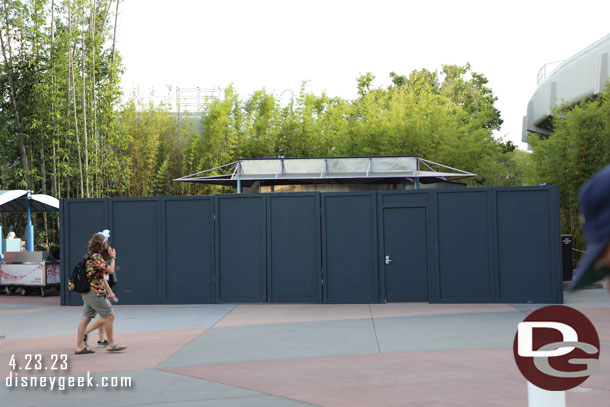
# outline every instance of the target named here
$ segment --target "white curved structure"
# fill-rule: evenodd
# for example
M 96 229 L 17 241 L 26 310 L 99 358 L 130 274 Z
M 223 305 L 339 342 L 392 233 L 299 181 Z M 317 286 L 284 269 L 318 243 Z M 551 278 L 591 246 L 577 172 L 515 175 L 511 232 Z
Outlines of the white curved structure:
M 523 119 L 522 142 L 528 142 L 528 132 L 533 132 L 549 136 L 553 133 L 550 120 L 553 108 L 566 103 L 575 104 L 584 98 L 589 98 L 601 92 L 604 88 L 609 75 L 610 33 L 604 37 L 571 57 L 563 61 L 549 74 L 542 79 L 527 106 L 527 114 Z
M 28 209 L 28 199 L 31 212 L 55 212 L 59 210 L 59 200 L 51 196 L 42 194 L 27 194 L 31 191 L 23 190 L 0 190 L 0 213 L 27 213 Z

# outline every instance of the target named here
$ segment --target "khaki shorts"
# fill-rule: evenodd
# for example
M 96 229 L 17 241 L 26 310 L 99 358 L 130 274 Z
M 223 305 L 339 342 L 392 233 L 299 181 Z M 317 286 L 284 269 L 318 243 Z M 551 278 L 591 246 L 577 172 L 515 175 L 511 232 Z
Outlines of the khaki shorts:
M 102 317 L 106 317 L 113 314 L 112 306 L 107 297 L 103 296 L 97 296 L 95 289 L 88 292 L 82 294 L 82 297 L 84 305 L 83 313 L 83 317 L 94 318 L 98 314 Z

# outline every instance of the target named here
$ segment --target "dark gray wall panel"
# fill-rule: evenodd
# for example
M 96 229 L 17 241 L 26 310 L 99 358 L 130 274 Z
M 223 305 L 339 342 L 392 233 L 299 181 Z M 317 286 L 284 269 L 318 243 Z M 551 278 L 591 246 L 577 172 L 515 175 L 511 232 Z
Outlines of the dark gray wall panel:
M 321 282 L 320 238 L 319 225 L 320 220 L 317 195 L 269 195 L 269 240 L 270 290 L 269 301 L 274 302 L 321 302 L 322 291 Z
M 62 214 L 61 225 L 63 237 L 61 247 L 61 255 L 62 285 L 61 289 L 62 299 L 62 304 L 67 305 L 82 305 L 81 293 L 71 293 L 67 288 L 67 282 L 73 268 L 78 263 L 88 250 L 88 242 L 94 233 L 99 232 L 109 227 L 107 219 L 106 200 L 102 199 L 80 199 L 70 200 L 62 199 Z
M 121 266 L 117 274 L 118 283 L 114 291 L 120 299 L 120 304 L 152 304 L 161 302 L 159 295 L 159 279 L 158 254 L 159 232 L 158 224 L 160 217 L 158 209 L 158 200 L 148 199 L 131 199 L 127 200 L 111 200 L 111 216 L 112 220 L 111 235 L 111 244 L 117 249 L 117 265 Z
M 384 191 L 382 195 L 382 201 L 384 205 L 390 206 L 411 207 L 409 206 L 423 207 L 427 206 L 429 198 L 429 194 L 426 192 L 400 191 Z
M 535 302 L 554 302 L 553 271 L 554 262 L 552 258 L 551 249 L 552 244 L 559 245 L 559 236 L 553 236 L 550 222 L 549 203 L 549 190 L 533 191 L 513 191 L 497 192 L 498 256 L 501 300 L 520 302 L 530 301 Z
M 166 272 L 166 294 L 168 303 L 214 303 L 213 268 L 213 236 L 214 230 L 212 216 L 212 198 L 202 198 L 200 199 L 168 199 L 164 201 L 165 209 L 165 253 L 162 257 Z
M 217 258 L 219 279 L 218 300 L 222 302 L 267 302 L 266 287 L 266 258 L 265 207 L 264 197 L 259 195 L 244 195 L 238 196 L 217 197 L 218 251 Z
M 490 248 L 488 206 L 487 191 L 471 192 L 448 192 L 438 193 L 438 238 L 440 293 L 440 299 L 460 301 L 473 300 L 490 300 L 493 296 L 491 287 Z
M 376 199 L 374 194 L 352 194 L 330 195 L 322 194 L 324 205 L 324 219 L 325 291 L 325 299 L 329 302 L 343 302 L 347 303 L 364 302 L 378 302 L 377 276 L 378 274 L 377 261 Z

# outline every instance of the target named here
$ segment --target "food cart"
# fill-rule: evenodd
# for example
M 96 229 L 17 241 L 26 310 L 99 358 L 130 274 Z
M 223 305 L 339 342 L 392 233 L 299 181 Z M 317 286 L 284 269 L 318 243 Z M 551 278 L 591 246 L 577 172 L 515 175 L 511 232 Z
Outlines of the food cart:
M 3 261 L 0 264 L 0 285 L 4 287 L 5 294 L 9 295 L 14 292 L 16 292 L 22 295 L 27 295 L 30 290 L 36 289 L 40 290 L 40 294 L 44 297 L 48 288 L 55 287 L 59 289 L 60 283 L 60 263 L 48 252 L 35 251 L 33 252 L 5 252 Z
M 9 213 L 27 213 L 26 236 L 26 251 L 21 251 L 20 245 L 8 244 L 10 239 L 5 239 L 0 247 L 0 290 L 9 295 L 15 291 L 25 296 L 32 289 L 40 290 L 40 295 L 45 296 L 48 288 L 56 286 L 60 288 L 60 263 L 47 252 L 34 251 L 34 229 L 31 219 L 31 214 L 37 212 L 57 212 L 59 208 L 59 201 L 53 197 L 41 194 L 32 194 L 32 191 L 22 190 L 0 191 L 0 212 Z M 0 237 L 2 234 L 2 229 L 0 225 Z M 2 248 L 9 250 L 3 253 Z

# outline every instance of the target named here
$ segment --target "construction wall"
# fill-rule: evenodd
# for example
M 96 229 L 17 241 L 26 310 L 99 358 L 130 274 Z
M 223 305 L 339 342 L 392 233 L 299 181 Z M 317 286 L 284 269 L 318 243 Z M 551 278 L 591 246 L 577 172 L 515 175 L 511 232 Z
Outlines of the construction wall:
M 563 302 L 560 258 L 559 199 L 557 186 L 512 188 L 434 189 L 411 191 L 364 191 L 333 193 L 310 192 L 149 198 L 64 199 L 60 202 L 62 281 L 66 282 L 70 271 L 85 253 L 90 235 L 106 228 L 111 230 L 111 245 L 117 249 L 118 283 L 115 290 L 122 304 L 213 303 L 224 302 L 374 303 L 390 301 L 457 302 L 558 303 Z M 81 305 L 81 296 L 62 289 L 62 305 Z

